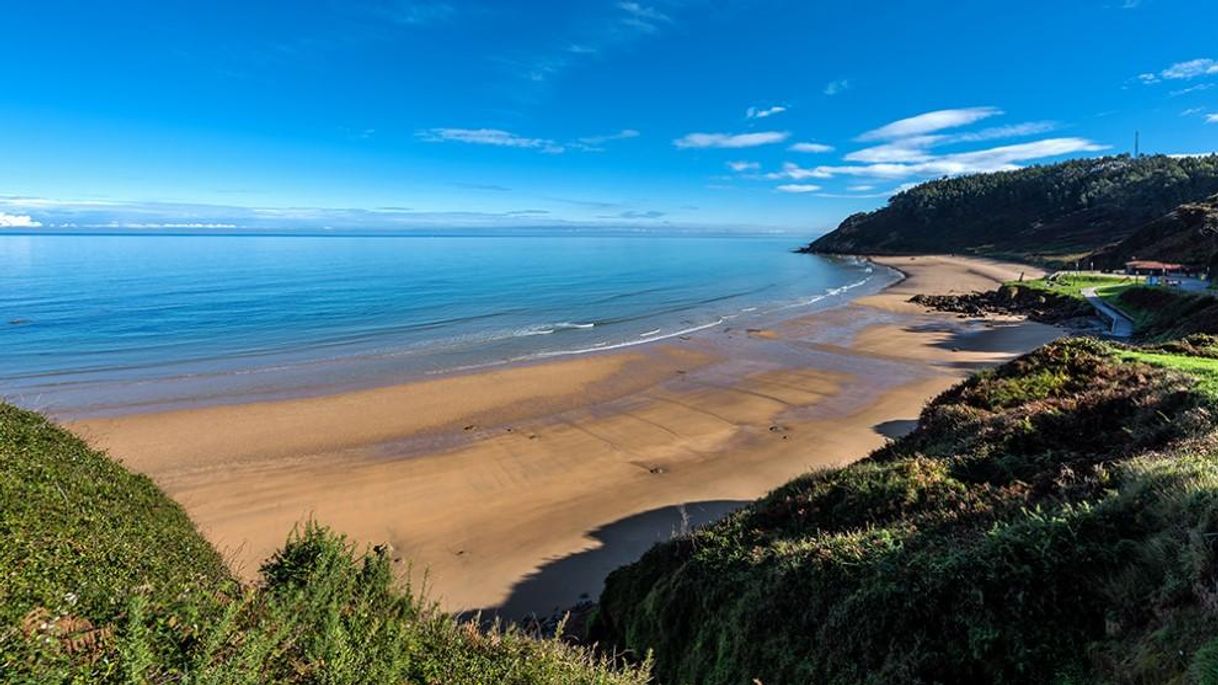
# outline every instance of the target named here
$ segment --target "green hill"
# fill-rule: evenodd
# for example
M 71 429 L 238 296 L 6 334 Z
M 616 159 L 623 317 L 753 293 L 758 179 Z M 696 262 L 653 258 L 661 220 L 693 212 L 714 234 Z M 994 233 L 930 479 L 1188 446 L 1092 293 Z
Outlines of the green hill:
M 517 683 L 636 685 L 649 682 L 645 670 L 618 669 L 560 641 L 533 639 L 514 631 L 485 631 L 443 615 L 409 589 L 396 586 L 389 559 L 377 549 L 359 555 L 342 538 L 316 525 L 306 525 L 262 570 L 262 581 L 246 587 L 230 577 L 218 553 L 199 535 L 184 512 L 144 477 L 136 476 L 40 416 L 0 402 L 0 683 L 408 683 L 412 684 Z
M 594 637 L 637 653 L 655 649 L 657 679 L 666 684 L 809 683 L 1135 683 L 1218 682 L 1218 396 L 1218 364 L 1214 339 L 1193 340 L 1190 345 L 1138 350 L 1080 339 L 1057 343 L 958 385 L 927 405 L 914 432 L 853 465 L 801 477 L 717 524 L 664 544 L 609 577 L 593 627 Z
M 1218 194 L 1203 201 L 1183 204 L 1165 215 L 1138 228 L 1133 234 L 1116 244 L 1099 250 L 1093 258 L 1097 266 L 1109 268 L 1116 267 L 1131 259 L 1143 259 L 1209 266 L 1213 272 L 1218 266 Z
M 1160 155 L 1134 159 L 1124 156 L 1076 160 L 1006 172 L 981 174 L 929 181 L 893 196 L 885 208 L 848 217 L 837 229 L 813 242 L 806 249 L 811 252 L 857 254 L 957 253 L 996 256 L 1045 263 L 1070 263 L 1122 241 L 1142 227 L 1186 203 L 1200 202 L 1218 191 L 1218 156 L 1176 158 Z

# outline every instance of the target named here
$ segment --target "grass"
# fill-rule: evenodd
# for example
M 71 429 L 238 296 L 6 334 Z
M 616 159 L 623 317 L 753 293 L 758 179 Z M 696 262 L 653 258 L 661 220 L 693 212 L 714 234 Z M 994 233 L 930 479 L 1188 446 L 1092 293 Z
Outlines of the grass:
M 1204 683 L 1218 663 L 1218 436 L 1214 435 L 1218 400 L 1207 385 L 1212 359 L 1188 359 L 1183 351 L 1156 350 L 1148 361 L 1133 357 L 1126 348 L 1088 340 L 1060 341 L 958 385 L 927 405 L 914 432 L 848 467 L 806 474 L 719 523 L 653 549 L 642 560 L 610 575 L 593 627 L 595 635 L 625 649 L 655 650 L 657 678 L 664 683 L 818 682 L 827 683 L 981 682 L 1010 683 L 1185 682 L 1191 673 Z
M 38 415 L 0 403 L 0 563 L 0 625 L 15 626 L 34 606 L 73 612 L 102 624 L 111 624 L 124 613 L 130 592 L 116 592 L 117 587 L 140 588 L 145 597 L 156 603 L 170 602 L 183 592 L 214 585 L 229 579 L 221 558 L 197 532 L 186 514 L 147 478 L 133 474 Z
M 1197 380 L 1197 389 L 1218 400 L 1218 359 L 1157 351 L 1132 350 L 1124 353 L 1123 358 L 1181 372 Z
M 1014 281 L 1004 284 L 1008 286 L 1023 287 L 1063 295 L 1077 299 L 1083 299 L 1082 289 L 1095 287 L 1098 295 L 1106 298 L 1115 295 L 1125 289 L 1133 286 L 1135 282 L 1131 277 L 1084 273 L 1059 272 L 1043 278 L 1020 282 Z
M 535 639 L 516 630 L 485 629 L 447 617 L 412 588 L 399 585 L 382 550 L 357 551 L 346 539 L 316 524 L 306 524 L 262 570 L 260 582 L 250 585 L 237 582 L 181 509 L 144 477 L 136 476 L 39 415 L 0 404 L 0 683 L 369 683 L 468 684 L 472 683 L 638 685 L 649 682 L 647 663 L 624 668 L 559 640 Z
M 1142 340 L 1161 341 L 1177 339 L 1198 333 L 1218 334 L 1218 300 L 1206 293 L 1189 293 L 1170 288 L 1145 286 L 1132 277 L 1095 274 L 1074 274 L 1062 272 L 1046 278 L 1022 283 L 1007 283 L 1006 287 L 1024 287 L 1033 291 L 1056 294 L 1078 300 L 1084 299 L 1081 291 L 1086 288 L 1096 288 L 1096 294 L 1125 315 L 1133 322 L 1136 335 Z

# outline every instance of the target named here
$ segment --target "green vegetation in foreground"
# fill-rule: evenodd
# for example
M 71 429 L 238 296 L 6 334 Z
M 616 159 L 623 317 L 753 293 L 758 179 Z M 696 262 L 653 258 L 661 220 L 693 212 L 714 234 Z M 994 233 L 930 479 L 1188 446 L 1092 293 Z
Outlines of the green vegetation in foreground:
M 1127 156 L 1081 159 L 1005 172 L 978 174 L 930 181 L 892 196 L 884 209 L 849 216 L 837 229 L 813 242 L 807 249 L 813 252 L 848 254 L 973 254 L 1066 267 L 1095 256 L 1097 266 L 1112 268 L 1135 255 L 1195 256 L 1195 260 L 1206 264 L 1212 253 L 1213 239 L 1193 239 L 1189 233 L 1196 221 L 1172 221 L 1141 236 L 1139 230 L 1187 204 L 1200 202 L 1218 191 L 1218 155 L 1184 158 L 1155 155 L 1133 159 Z M 1168 233 L 1184 235 L 1185 250 L 1170 240 L 1171 248 L 1159 248 Z M 1120 246 L 1123 240 L 1139 234 L 1128 250 Z
M 486 631 L 453 620 L 395 582 L 390 560 L 379 550 L 360 555 L 342 538 L 316 525 L 305 526 L 262 570 L 262 582 L 252 587 L 233 581 L 214 549 L 199 535 L 183 511 L 144 477 L 136 476 L 40 416 L 0 402 L 0 683 L 410 683 L 414 684 L 513 683 L 636 685 L 648 682 L 646 668 L 620 670 L 558 640 L 536 640 L 515 631 Z
M 1218 349 L 1213 338 L 1197 339 L 1146 351 L 1148 364 L 1124 347 L 1083 339 L 1058 342 L 959 384 L 927 405 L 914 432 L 851 466 L 804 475 L 717 524 L 656 547 L 638 562 L 610 575 L 593 627 L 595 638 L 638 652 L 655 649 L 657 679 L 670 685 L 693 683 L 948 683 L 1155 683 L 1218 682 L 1218 401 L 1212 391 L 1214 360 L 1188 356 Z

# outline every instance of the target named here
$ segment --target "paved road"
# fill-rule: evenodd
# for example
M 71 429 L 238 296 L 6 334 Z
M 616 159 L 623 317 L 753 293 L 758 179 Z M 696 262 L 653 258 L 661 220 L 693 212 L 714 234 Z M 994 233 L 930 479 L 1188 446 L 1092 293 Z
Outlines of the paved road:
M 1113 337 L 1124 338 L 1132 337 L 1134 330 L 1134 324 L 1128 317 L 1102 299 L 1096 292 L 1096 288 L 1085 288 L 1080 291 L 1091 305 L 1100 313 L 1102 317 L 1112 322 L 1110 333 Z

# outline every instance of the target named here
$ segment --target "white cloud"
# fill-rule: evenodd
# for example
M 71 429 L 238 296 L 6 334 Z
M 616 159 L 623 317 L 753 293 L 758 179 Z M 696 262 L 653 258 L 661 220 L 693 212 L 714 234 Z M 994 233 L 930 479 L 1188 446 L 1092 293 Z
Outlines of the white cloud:
M 842 92 L 850 88 L 850 83 L 848 79 L 839 79 L 829 82 L 823 89 L 823 94 L 829 96 L 833 96 Z
M 746 117 L 751 119 L 756 118 L 764 118 L 785 112 L 788 109 L 784 106 L 778 105 L 763 109 L 759 109 L 755 107 L 749 107 L 746 111 Z
M 602 145 L 606 142 L 636 138 L 641 135 L 639 131 L 632 129 L 623 129 L 615 133 L 583 137 L 571 142 L 560 142 L 545 138 L 531 138 L 518 135 L 504 130 L 492 129 L 432 128 L 416 132 L 417 137 L 427 142 L 454 142 L 505 147 L 534 149 L 553 154 L 561 153 L 570 148 L 585 151 L 603 151 Z
M 1218 74 L 1218 62 L 1212 59 L 1196 59 L 1175 64 L 1159 73 L 1163 78 L 1175 80 L 1195 78 L 1199 76 Z
M 372 128 L 354 129 L 346 127 L 342 127 L 341 130 L 348 139 L 355 141 L 370 140 L 376 135 L 378 129 Z
M 1206 117 L 1206 122 L 1211 124 L 1218 123 L 1218 114 L 1207 114 Z
M 601 218 L 639 219 L 659 219 L 666 216 L 666 212 L 655 210 L 648 210 L 644 211 L 638 210 L 628 210 L 609 216 L 602 216 Z
M 875 185 L 865 184 L 857 184 L 853 185 L 847 186 L 847 190 L 853 192 L 864 192 L 871 191 L 875 189 Z
M 785 184 L 777 186 L 776 189 L 781 192 L 788 193 L 807 193 L 819 191 L 821 186 L 810 184 Z
M 972 165 L 1003 165 L 1011 163 L 1080 152 L 1091 152 L 1104 150 L 1107 146 L 1098 144 L 1086 139 L 1072 138 L 1056 138 L 999 147 L 983 150 L 946 155 L 942 159 L 957 163 Z
M 975 132 L 968 132 L 946 136 L 944 142 L 948 143 L 965 142 L 977 142 L 997 139 L 1026 136 L 1049 132 L 1058 128 L 1058 123 L 1051 121 L 1039 121 L 985 128 Z
M 748 171 L 755 171 L 760 169 L 760 165 L 758 162 L 740 161 L 730 161 L 726 164 L 731 170 L 740 173 Z
M 788 149 L 789 151 L 809 153 L 824 153 L 833 151 L 834 147 L 825 144 L 810 142 L 801 142 L 791 145 Z
M 929 148 L 941 142 L 943 136 L 917 136 L 851 152 L 845 155 L 844 160 L 868 163 L 885 163 L 890 162 L 905 163 L 926 161 L 932 158 Z
M 661 23 L 667 23 L 671 21 L 669 17 L 653 7 L 646 6 L 636 2 L 620 2 L 616 5 L 627 14 L 622 20 L 623 23 L 645 32 L 655 32 Z
M 522 137 L 504 130 L 492 129 L 432 128 L 417 133 L 418 138 L 430 142 L 455 142 L 506 147 L 536 149 L 550 153 L 560 153 L 564 151 L 563 147 L 554 141 L 547 139 Z
M 583 137 L 578 139 L 575 145 L 585 150 L 594 151 L 599 151 L 601 145 L 608 142 L 622 140 L 637 138 L 641 135 L 639 131 L 632 129 L 622 129 L 616 133 Z
M 109 228 L 148 229 L 233 229 L 238 228 L 238 225 L 230 223 L 186 222 L 187 223 L 179 222 L 125 222 L 113 221 L 105 226 Z
M 674 141 L 675 146 L 682 149 L 723 148 L 732 149 L 753 147 L 782 142 L 791 135 L 787 132 L 762 132 L 738 134 L 714 133 L 691 133 Z
M 1057 126 L 1056 122 L 1041 121 L 993 127 L 977 131 L 951 134 L 919 135 L 898 139 L 891 142 L 866 148 L 849 153 L 845 156 L 845 160 L 869 163 L 914 163 L 927 161 L 935 158 L 928 150 L 937 146 L 962 143 L 980 142 L 997 139 L 1027 136 L 1054 130 Z
M 608 2 L 609 12 L 594 21 L 562 22 L 541 45 L 518 50 L 509 48 L 493 50 L 490 59 L 507 77 L 520 82 L 505 91 L 520 105 L 537 106 L 542 98 L 542 91 L 550 86 L 553 80 L 570 69 L 586 63 L 594 56 L 606 56 L 627 51 L 641 41 L 659 35 L 675 21 L 657 7 L 679 9 L 683 3 L 675 0 L 656 0 L 651 6 L 637 1 Z M 504 3 L 470 3 L 482 6 L 479 15 Z M 394 2 L 410 0 L 376 0 L 380 2 Z
M 864 193 L 842 193 L 818 192 L 815 197 L 823 198 L 846 199 L 865 199 L 888 198 L 894 193 L 881 191 L 882 192 Z
M 559 214 L 537 209 L 502 211 L 457 210 L 453 211 L 413 209 L 405 206 L 388 206 L 372 208 L 300 207 L 265 207 L 152 202 L 127 202 L 20 197 L 0 195 L 0 225 L 14 224 L 13 229 L 35 228 L 39 224 L 57 229 L 150 230 L 192 230 L 209 228 L 229 230 L 276 231 L 287 225 L 304 230 L 356 230 L 372 232 L 426 227 L 431 228 L 461 226 L 575 225 Z M 549 200 L 617 211 L 626 207 L 610 202 L 587 203 L 559 198 L 545 198 Z M 31 213 L 37 220 L 24 216 Z
M 34 228 L 41 227 L 42 223 L 34 220 L 30 215 L 23 215 L 11 214 L 0 212 L 0 228 Z
M 1187 80 L 1203 76 L 1218 74 L 1218 61 L 1208 58 L 1201 58 L 1182 62 L 1176 63 L 1157 73 L 1145 73 L 1138 75 L 1138 79 L 1147 84 L 1156 83 L 1160 80 Z
M 434 2 L 422 0 L 409 0 L 405 2 L 391 3 L 379 12 L 394 22 L 405 25 L 418 26 L 438 23 L 446 21 L 452 18 L 456 12 L 455 8 L 446 2 Z
M 783 164 L 782 171 L 766 173 L 765 178 L 772 180 L 788 179 L 795 180 L 802 180 L 811 178 L 822 179 L 832 178 L 832 174 L 824 170 L 820 167 L 813 169 L 803 168 L 796 164 L 789 162 Z
M 1016 163 L 1082 152 L 1094 152 L 1108 148 L 1083 138 L 1056 138 L 981 150 L 935 156 L 928 154 L 916 161 L 906 162 L 887 161 L 856 165 L 832 166 L 820 166 L 810 169 L 791 164 L 784 165 L 783 172 L 768 174 L 766 178 L 788 178 L 794 180 L 809 178 L 830 178 L 836 176 L 850 176 L 892 180 L 914 177 L 926 178 L 1019 169 Z
M 1186 94 L 1208 90 L 1218 85 L 1212 82 L 1205 83 L 1201 83 L 1185 88 L 1178 90 L 1170 91 L 1169 96 L 1176 97 Z
M 938 110 L 899 120 L 860 135 L 857 140 L 864 141 L 891 140 L 932 133 L 936 131 L 968 125 L 986 118 L 1002 114 L 1002 111 L 994 107 L 973 107 L 969 108 Z

